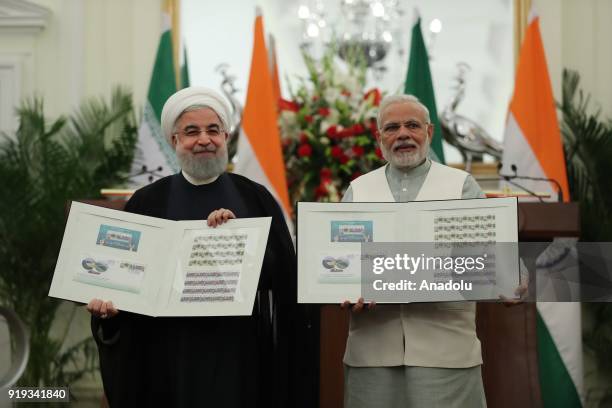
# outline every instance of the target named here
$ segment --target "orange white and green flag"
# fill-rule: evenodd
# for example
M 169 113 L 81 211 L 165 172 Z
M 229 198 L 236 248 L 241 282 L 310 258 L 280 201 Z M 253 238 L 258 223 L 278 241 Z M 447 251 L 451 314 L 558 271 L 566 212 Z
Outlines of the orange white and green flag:
M 532 15 L 521 47 L 516 74 L 515 87 L 507 119 L 505 134 L 502 173 L 512 174 L 511 166 L 515 165 L 518 176 L 553 179 L 560 184 L 564 201 L 570 200 L 562 142 L 539 24 L 539 18 Z M 544 407 L 566 408 L 582 407 L 582 390 L 583 378 L 580 303 L 537 302 L 537 341 L 540 382 Z M 520 180 L 521 185 L 532 191 L 549 193 L 554 200 L 557 196 L 557 188 L 553 183 L 538 181 Z
M 273 74 L 269 64 L 269 55 L 266 48 L 262 16 L 258 10 L 254 26 L 254 41 L 247 95 L 242 122 L 243 131 L 238 142 L 237 161 L 234 172 L 245 176 L 267 187 L 279 203 L 288 221 L 292 211 L 287 186 L 284 162 L 278 125 L 278 89 L 274 84 Z

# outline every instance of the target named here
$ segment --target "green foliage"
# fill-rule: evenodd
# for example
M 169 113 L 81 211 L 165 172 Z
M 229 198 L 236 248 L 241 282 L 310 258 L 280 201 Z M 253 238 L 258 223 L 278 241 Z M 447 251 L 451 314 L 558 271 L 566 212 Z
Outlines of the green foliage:
M 579 89 L 579 75 L 576 71 L 563 70 L 563 100 L 559 106 L 563 114 L 562 129 L 570 192 L 573 201 L 578 201 L 580 205 L 581 229 L 581 240 L 589 242 L 612 241 L 612 184 L 609 179 L 612 174 L 612 121 L 599 119 L 601 112 L 589 113 L 590 98 Z M 600 376 L 612 378 L 612 303 L 586 303 L 584 311 L 592 317 L 593 325 L 584 334 L 584 343 L 588 351 L 594 354 Z M 610 406 L 603 402 L 612 400 L 612 387 L 608 386 L 598 406 Z
M 133 157 L 137 138 L 137 130 L 131 92 L 116 87 L 109 102 L 99 99 L 88 100 L 71 116 L 49 121 L 44 114 L 43 102 L 39 97 L 25 101 L 18 110 L 19 126 L 13 138 L 3 134 L 0 149 L 0 304 L 13 308 L 30 329 L 31 338 L 29 363 L 19 384 L 28 386 L 69 384 L 96 368 L 95 343 L 89 338 L 67 349 L 65 342 L 75 310 L 68 319 L 68 326 L 60 338 L 52 338 L 50 333 L 60 302 L 47 296 L 63 234 L 68 200 L 100 197 L 100 188 L 118 185 L 126 181 Z
M 589 97 L 584 95 L 582 91 L 578 90 L 579 76 L 575 71 L 564 70 L 563 77 L 563 100 L 560 108 L 563 113 L 562 129 L 570 190 L 572 200 L 580 202 L 581 230 L 582 241 L 612 241 L 612 184 L 609 179 L 612 172 L 612 122 L 599 120 L 600 112 L 592 114 L 588 113 Z

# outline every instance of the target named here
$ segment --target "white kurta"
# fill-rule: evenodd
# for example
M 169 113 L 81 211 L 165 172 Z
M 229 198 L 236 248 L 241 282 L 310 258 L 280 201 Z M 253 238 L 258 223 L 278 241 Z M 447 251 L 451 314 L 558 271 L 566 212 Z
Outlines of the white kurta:
M 481 346 L 476 334 L 475 311 L 477 305 L 473 302 L 445 302 L 432 304 L 378 305 L 374 310 L 351 314 L 349 333 L 343 362 L 350 366 L 361 367 L 414 366 L 452 368 L 470 367 L 482 364 Z M 433 162 L 416 198 L 416 201 L 451 199 L 461 199 L 463 186 L 469 173 Z M 351 184 L 354 202 L 391 202 L 395 201 L 385 175 L 386 165 L 354 180 Z

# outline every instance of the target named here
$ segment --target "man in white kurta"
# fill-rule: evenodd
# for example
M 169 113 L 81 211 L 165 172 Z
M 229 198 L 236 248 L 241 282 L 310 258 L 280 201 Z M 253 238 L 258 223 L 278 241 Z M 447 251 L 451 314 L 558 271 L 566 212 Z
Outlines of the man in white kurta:
M 352 307 L 349 334 L 344 357 L 345 371 L 345 408 L 464 407 L 477 408 L 486 406 L 480 368 L 482 363 L 480 342 L 476 336 L 475 303 L 471 302 L 366 306 L 361 299 Z M 381 103 L 378 118 L 380 147 L 388 164 L 354 180 L 343 197 L 344 202 L 380 202 L 480 198 L 485 196 L 476 182 L 468 173 L 433 162 L 427 158 L 433 130 L 428 110 L 414 97 L 407 94 L 386 97 Z

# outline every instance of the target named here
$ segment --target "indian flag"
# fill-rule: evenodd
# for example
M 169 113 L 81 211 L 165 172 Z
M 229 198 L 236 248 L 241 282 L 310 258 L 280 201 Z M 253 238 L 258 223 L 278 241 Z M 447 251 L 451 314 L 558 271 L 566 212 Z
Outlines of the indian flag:
M 539 17 L 531 16 L 520 52 L 516 75 L 515 88 L 508 115 L 504 140 L 503 173 L 512 175 L 511 166 L 516 165 L 517 173 L 521 176 L 555 179 L 561 185 L 564 201 L 569 201 L 569 190 L 561 138 L 539 25 Z M 583 399 L 583 380 L 580 303 L 548 303 L 537 303 L 538 318 L 537 323 L 537 331 L 539 372 L 543 403 L 545 407 L 581 407 Z M 557 190 L 553 184 L 546 182 L 526 182 L 521 179 L 520 183 L 532 191 L 547 191 L 554 197 Z
M 277 122 L 277 109 L 278 97 L 274 95 L 279 91 L 274 86 L 272 70 L 270 69 L 261 13 L 258 9 L 255 21 L 254 34 L 254 42 L 247 95 L 243 116 L 243 131 L 238 143 L 237 160 L 234 172 L 245 176 L 267 187 L 279 203 L 288 221 L 290 219 L 291 209 L 286 181 L 285 168 L 281 146 L 280 134 Z
M 180 0 L 163 0 L 161 34 L 149 87 L 147 99 L 144 106 L 142 120 L 139 130 L 139 136 L 137 154 L 133 166 L 133 172 L 137 174 L 142 172 L 144 166 L 147 172 L 133 178 L 133 186 L 141 186 L 149 183 L 150 172 L 154 172 L 156 178 L 176 173 L 179 167 L 173 150 L 166 140 L 161 130 L 160 119 L 163 106 L 166 100 L 179 89 L 189 85 L 185 54 L 181 55 L 179 23 Z M 182 56 L 184 61 L 179 61 Z

